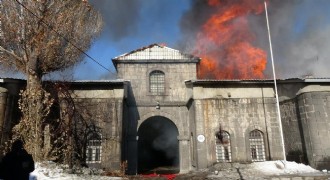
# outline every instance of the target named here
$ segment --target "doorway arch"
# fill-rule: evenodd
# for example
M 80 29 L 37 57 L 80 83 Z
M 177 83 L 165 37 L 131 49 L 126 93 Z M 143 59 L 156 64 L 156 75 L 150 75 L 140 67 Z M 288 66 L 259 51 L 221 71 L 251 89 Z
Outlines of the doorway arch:
M 165 117 L 161 116 L 154 116 L 145 120 L 140 126 L 138 130 L 138 174 L 151 173 L 165 174 L 172 173 L 177 173 L 180 171 L 179 166 L 179 142 L 177 138 L 179 134 L 176 125 L 172 121 Z

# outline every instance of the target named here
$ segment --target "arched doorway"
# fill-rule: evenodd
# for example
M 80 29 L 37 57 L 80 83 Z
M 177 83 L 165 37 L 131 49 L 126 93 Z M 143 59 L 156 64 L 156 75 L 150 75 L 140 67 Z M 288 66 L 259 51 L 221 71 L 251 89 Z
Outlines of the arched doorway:
M 178 134 L 178 130 L 176 126 L 173 122 L 166 118 L 161 116 L 154 116 L 149 118 L 140 125 L 138 132 L 138 174 L 149 173 L 156 173 L 160 174 L 173 173 L 178 173 L 180 169 L 179 168 L 179 143 L 177 138 Z

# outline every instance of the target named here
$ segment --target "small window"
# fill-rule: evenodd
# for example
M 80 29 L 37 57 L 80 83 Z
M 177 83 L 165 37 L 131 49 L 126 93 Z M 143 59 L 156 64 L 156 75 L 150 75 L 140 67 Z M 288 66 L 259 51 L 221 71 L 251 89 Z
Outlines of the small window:
M 149 84 L 150 90 L 149 90 L 152 95 L 159 95 L 164 94 L 165 90 L 165 74 L 161 71 L 156 70 L 156 71 L 151 72 L 149 78 Z
M 87 139 L 86 156 L 86 163 L 100 163 L 101 161 L 102 145 L 101 140 L 101 136 L 99 133 L 95 132 L 92 132 L 88 134 Z
M 230 136 L 228 132 L 224 131 L 221 131 L 216 134 L 216 154 L 217 162 L 231 162 L 231 150 Z
M 263 136 L 262 132 L 261 132 L 257 130 L 254 130 L 250 132 L 249 139 L 250 145 L 251 157 L 253 162 L 261 161 L 265 161 L 265 150 Z

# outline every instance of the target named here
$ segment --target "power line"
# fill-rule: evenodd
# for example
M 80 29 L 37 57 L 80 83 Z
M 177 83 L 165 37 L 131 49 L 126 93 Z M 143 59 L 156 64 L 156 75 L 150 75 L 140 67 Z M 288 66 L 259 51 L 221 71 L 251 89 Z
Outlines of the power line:
M 70 44 L 77 49 L 82 53 L 88 57 L 90 59 L 109 72 L 113 74 L 114 74 L 114 73 L 104 66 L 99 62 L 89 55 L 84 51 L 76 45 L 69 40 L 69 39 L 65 37 L 60 33 L 56 30 L 52 28 L 53 27 L 45 22 L 33 12 L 29 9 L 23 4 L 17 0 L 15 1 L 20 5 L 39 20 L 50 29 L 55 32 L 55 33 L 61 37 Z

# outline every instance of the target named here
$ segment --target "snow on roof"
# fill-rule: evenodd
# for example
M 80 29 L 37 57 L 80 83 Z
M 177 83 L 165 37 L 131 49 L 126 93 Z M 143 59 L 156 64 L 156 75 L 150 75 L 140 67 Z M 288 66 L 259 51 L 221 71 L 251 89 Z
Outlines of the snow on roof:
M 179 51 L 165 46 L 166 45 L 156 44 L 151 44 L 151 45 L 143 47 L 113 58 L 113 60 L 151 60 L 160 59 L 158 60 L 167 59 L 172 59 L 170 60 L 178 59 L 182 60 L 199 59 L 198 57 L 194 57 L 193 55 L 185 54 Z

